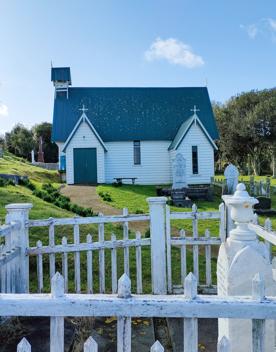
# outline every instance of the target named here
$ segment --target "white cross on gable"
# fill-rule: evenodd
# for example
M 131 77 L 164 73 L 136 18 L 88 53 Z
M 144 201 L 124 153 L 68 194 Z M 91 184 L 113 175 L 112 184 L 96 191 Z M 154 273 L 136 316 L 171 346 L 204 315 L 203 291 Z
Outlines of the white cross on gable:
M 83 112 L 81 113 L 85 113 L 85 111 L 88 111 L 87 107 L 86 109 L 84 104 L 83 103 L 82 108 L 78 109 L 81 111 Z
M 199 111 L 201 110 L 199 108 L 198 110 L 195 104 L 193 109 L 189 109 L 195 114 Z

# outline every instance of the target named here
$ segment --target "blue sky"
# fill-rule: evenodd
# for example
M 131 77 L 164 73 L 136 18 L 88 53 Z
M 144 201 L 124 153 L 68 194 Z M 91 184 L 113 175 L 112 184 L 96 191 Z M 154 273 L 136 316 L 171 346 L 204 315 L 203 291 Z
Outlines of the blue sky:
M 270 88 L 276 86 L 276 0 L 263 1 L 251 0 L 223 0 L 181 0 L 86 0 L 54 0 L 41 1 L 33 0 L 1 0 L 0 5 L 0 133 L 11 129 L 15 123 L 20 122 L 29 127 L 42 121 L 51 121 L 53 104 L 53 89 L 50 79 L 50 65 L 52 60 L 54 66 L 70 66 L 73 86 L 203 86 L 207 83 L 211 99 L 222 102 L 240 92 L 252 89 Z

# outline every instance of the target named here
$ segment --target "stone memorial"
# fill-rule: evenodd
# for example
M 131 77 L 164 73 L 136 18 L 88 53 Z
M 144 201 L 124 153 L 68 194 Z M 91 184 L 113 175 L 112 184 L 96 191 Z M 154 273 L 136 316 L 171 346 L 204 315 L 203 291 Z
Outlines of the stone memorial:
M 218 295 L 225 296 L 252 296 L 252 279 L 258 274 L 263 278 L 265 285 L 265 295 L 275 295 L 275 282 L 273 282 L 272 269 L 267 248 L 263 242 L 258 241 L 256 233 L 250 229 L 248 225 L 253 219 L 254 215 L 252 206 L 259 202 L 254 198 L 249 196 L 246 190 L 245 185 L 241 183 L 237 185 L 236 191 L 233 196 L 225 195 L 222 197 L 227 207 L 230 211 L 231 218 L 235 221 L 236 227 L 230 231 L 230 235 L 225 242 L 221 244 L 219 252 L 217 268 L 217 273 Z M 252 321 L 244 319 L 219 319 L 219 340 L 225 335 L 231 342 L 230 352 L 237 352 L 252 351 Z M 265 346 L 265 352 L 270 352 L 274 351 L 274 337 L 275 333 L 273 320 L 267 320 L 265 324 L 266 333 Z
M 238 182 L 239 171 L 238 170 L 234 165 L 230 163 L 226 168 L 224 172 L 224 175 L 226 179 L 228 194 L 233 194 L 237 186 Z
M 35 162 L 35 158 L 34 154 L 35 156 L 34 151 L 33 149 L 31 152 L 31 161 L 33 165 Z
M 186 161 L 182 154 L 180 153 L 178 153 L 175 158 L 173 162 L 173 184 L 172 189 L 182 189 L 187 187 L 186 176 Z
M 0 158 L 3 158 L 4 153 L 3 148 L 4 147 L 0 146 Z
M 44 163 L 44 159 L 43 144 L 43 140 L 41 135 L 39 138 L 39 145 L 38 156 L 37 161 L 43 163 Z

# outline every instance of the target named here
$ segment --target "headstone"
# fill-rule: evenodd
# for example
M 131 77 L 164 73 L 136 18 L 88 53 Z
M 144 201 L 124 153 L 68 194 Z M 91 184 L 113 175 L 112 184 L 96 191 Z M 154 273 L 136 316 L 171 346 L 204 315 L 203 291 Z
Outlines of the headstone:
M 231 218 L 235 221 L 236 227 L 230 231 L 230 235 L 225 242 L 220 247 L 217 268 L 217 273 L 218 295 L 227 296 L 252 296 L 252 281 L 256 274 L 260 274 L 264 280 L 265 284 L 265 295 L 274 296 L 275 286 L 272 274 L 272 266 L 270 262 L 268 250 L 263 242 L 258 241 L 255 232 L 249 229 L 248 224 L 253 220 L 254 216 L 252 208 L 258 201 L 254 198 L 249 196 L 247 192 L 244 184 L 238 184 L 235 194 L 232 196 L 227 195 L 222 197 L 231 214 Z M 228 338 L 231 346 L 230 351 L 237 352 L 252 351 L 252 321 L 247 319 L 219 319 L 219 341 L 224 335 Z M 270 352 L 274 351 L 274 322 L 268 319 L 265 324 L 266 333 L 265 346 L 265 352 Z
M 270 179 L 268 176 L 266 179 L 266 197 L 270 197 Z
M 0 145 L 0 158 L 3 158 L 3 153 L 4 155 L 3 149 L 2 145 L 1 147 Z
M 180 153 L 178 153 L 175 158 L 173 162 L 173 184 L 172 189 L 181 189 L 187 187 L 186 176 L 186 161 L 182 154 Z
M 31 161 L 33 165 L 35 162 L 34 151 L 33 149 L 31 152 Z
M 43 144 L 43 140 L 41 136 L 39 138 L 39 145 L 38 156 L 38 160 L 36 161 L 44 163 L 44 159 Z
M 238 169 L 232 164 L 230 163 L 226 168 L 224 172 L 224 175 L 226 179 L 227 185 L 228 194 L 232 194 L 234 193 L 238 183 L 238 179 L 239 173 Z

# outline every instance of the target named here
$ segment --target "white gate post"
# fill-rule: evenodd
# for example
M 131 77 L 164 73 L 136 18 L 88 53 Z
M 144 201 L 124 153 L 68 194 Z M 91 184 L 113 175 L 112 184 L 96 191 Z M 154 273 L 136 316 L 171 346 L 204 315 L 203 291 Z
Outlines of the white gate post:
M 19 268 L 18 269 L 19 274 L 18 278 L 17 287 L 17 293 L 29 293 L 29 258 L 26 254 L 26 250 L 29 246 L 29 234 L 28 227 L 26 227 L 26 223 L 29 218 L 29 212 L 32 207 L 32 203 L 23 203 L 21 204 L 10 204 L 5 207 L 7 211 L 6 219 L 6 223 L 16 222 L 19 223 L 20 228 L 16 231 L 13 231 L 11 241 L 14 246 L 20 248 L 20 253 L 18 263 Z
M 150 226 L 151 248 L 151 268 L 152 286 L 152 290 L 153 294 L 167 294 L 166 262 L 166 242 L 165 219 L 166 205 L 167 197 L 151 197 L 147 199 L 149 205 L 150 215 Z
M 269 296 L 274 294 L 274 285 L 272 277 L 272 266 L 269 260 L 269 255 L 265 245 L 258 240 L 255 232 L 250 229 L 249 224 L 254 218 L 252 206 L 259 202 L 254 198 L 249 196 L 243 183 L 237 185 L 236 191 L 233 196 L 222 196 L 230 212 L 231 219 L 235 221 L 236 227 L 230 231 L 229 237 L 220 246 L 217 265 L 217 275 L 218 295 L 223 296 L 248 296 L 252 294 L 252 280 L 258 272 L 264 277 L 265 285 L 265 294 Z M 252 351 L 252 321 L 247 319 L 233 319 L 219 318 L 219 340 L 224 336 L 230 341 L 230 351 L 235 352 Z M 266 338 L 266 346 L 264 352 L 270 352 L 274 351 L 274 334 L 272 321 L 267 320 L 265 324 Z

